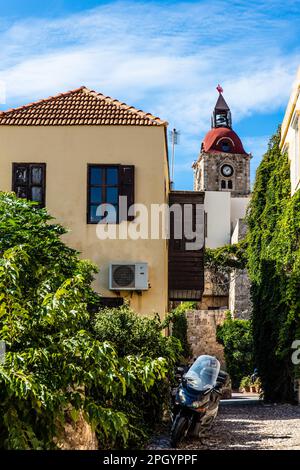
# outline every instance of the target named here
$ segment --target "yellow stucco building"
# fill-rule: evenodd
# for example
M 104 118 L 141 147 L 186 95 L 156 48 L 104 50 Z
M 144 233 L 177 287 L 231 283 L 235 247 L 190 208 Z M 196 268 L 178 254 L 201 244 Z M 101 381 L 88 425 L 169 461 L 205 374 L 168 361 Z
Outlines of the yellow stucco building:
M 83 258 L 91 259 L 100 269 L 95 282 L 95 289 L 105 297 L 125 296 L 135 310 L 143 314 L 158 312 L 162 317 L 168 308 L 168 258 L 167 239 L 115 239 L 99 240 L 96 231 L 100 217 L 97 212 L 97 206 L 101 203 L 110 203 L 118 209 L 118 195 L 128 196 L 128 201 L 143 204 L 150 210 L 150 204 L 163 204 L 168 202 L 169 184 L 167 138 L 167 123 L 151 115 L 83 87 L 78 89 L 0 113 L 0 191 L 15 191 L 19 197 L 26 197 L 46 206 L 50 213 L 69 230 L 64 242 L 81 252 Z M 143 289 L 123 290 L 111 290 L 109 275 L 111 262 L 117 264 L 128 263 L 146 263 L 148 270 L 147 288 Z M 126 217 L 117 226 L 128 226 L 137 222 Z
M 287 152 L 289 157 L 290 163 L 291 191 L 292 196 L 300 187 L 300 131 L 299 127 L 300 105 L 300 67 L 299 67 L 296 79 L 293 85 L 293 87 L 286 110 L 281 129 L 281 141 L 280 145 L 283 152 Z

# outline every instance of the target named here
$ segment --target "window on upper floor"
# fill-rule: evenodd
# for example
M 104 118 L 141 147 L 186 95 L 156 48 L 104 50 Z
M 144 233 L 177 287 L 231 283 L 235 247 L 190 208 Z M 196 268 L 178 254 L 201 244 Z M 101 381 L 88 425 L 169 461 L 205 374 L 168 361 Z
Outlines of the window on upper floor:
M 118 223 L 122 220 L 131 220 L 134 218 L 128 215 L 128 209 L 134 202 L 134 166 L 130 165 L 120 165 L 90 164 L 88 168 L 87 208 L 87 223 L 94 224 L 101 222 L 106 223 Z M 126 214 L 120 214 L 120 196 L 126 196 L 126 206 L 125 208 Z
M 46 174 L 46 164 L 42 163 L 13 163 L 13 171 L 12 190 L 16 193 L 17 197 L 27 199 L 38 203 L 38 207 L 45 207 L 45 196 Z

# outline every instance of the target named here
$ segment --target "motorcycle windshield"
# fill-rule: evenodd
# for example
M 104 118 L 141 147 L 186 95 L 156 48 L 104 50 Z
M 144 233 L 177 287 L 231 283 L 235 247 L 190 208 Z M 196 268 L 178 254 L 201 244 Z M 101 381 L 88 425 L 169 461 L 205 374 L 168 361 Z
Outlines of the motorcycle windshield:
M 220 364 L 218 360 L 212 356 L 204 355 L 198 357 L 185 375 L 188 386 L 198 391 L 204 391 L 209 389 L 215 386 L 220 369 Z

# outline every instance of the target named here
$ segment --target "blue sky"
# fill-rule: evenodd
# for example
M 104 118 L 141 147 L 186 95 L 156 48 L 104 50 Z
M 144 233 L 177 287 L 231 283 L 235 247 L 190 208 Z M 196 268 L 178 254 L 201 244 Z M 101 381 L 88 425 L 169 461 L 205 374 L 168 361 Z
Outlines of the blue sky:
M 191 189 L 193 177 L 191 165 L 198 155 L 201 142 L 210 125 L 210 115 L 217 98 L 216 85 L 222 83 L 225 98 L 232 109 L 234 128 L 243 140 L 246 150 L 252 153 L 252 177 L 270 138 L 281 121 L 300 59 L 299 25 L 300 21 L 300 4 L 299 0 L 236 1 L 212 0 L 198 1 L 146 1 L 49 0 L 45 2 L 36 0 L 0 0 L 1 7 L 0 24 L 0 79 L 6 90 L 6 102 L 0 105 L 4 109 L 84 85 L 157 115 L 181 131 L 180 145 L 176 148 L 175 189 Z

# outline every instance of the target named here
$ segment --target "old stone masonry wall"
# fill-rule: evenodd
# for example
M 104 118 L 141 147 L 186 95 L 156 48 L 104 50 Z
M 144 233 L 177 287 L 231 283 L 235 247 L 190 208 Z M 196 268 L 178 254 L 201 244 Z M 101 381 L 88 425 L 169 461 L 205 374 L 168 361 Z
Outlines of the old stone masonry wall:
M 188 326 L 187 333 L 193 356 L 194 357 L 204 354 L 212 355 L 217 357 L 221 364 L 221 367 L 225 367 L 224 351 L 223 346 L 216 341 L 216 336 L 217 326 L 222 324 L 226 317 L 226 310 L 191 310 L 187 312 L 187 322 Z
M 230 276 L 229 295 L 229 308 L 234 319 L 235 318 L 246 319 L 250 319 L 251 315 L 252 306 L 251 301 L 251 293 L 250 295 L 251 285 L 250 280 L 248 276 L 247 270 L 233 270 Z M 232 244 L 238 243 L 245 238 L 247 231 L 247 226 L 244 220 L 239 219 L 237 223 L 234 231 L 232 237 Z

